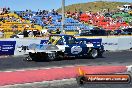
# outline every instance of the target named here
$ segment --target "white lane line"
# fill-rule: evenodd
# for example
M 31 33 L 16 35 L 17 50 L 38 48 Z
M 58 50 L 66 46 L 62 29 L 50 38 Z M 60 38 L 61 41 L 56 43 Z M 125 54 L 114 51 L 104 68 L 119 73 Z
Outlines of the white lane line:
M 52 69 L 61 68 L 74 67 L 78 67 L 87 66 L 89 65 L 85 65 L 81 64 L 83 65 L 74 65 L 62 66 L 61 67 L 57 66 L 45 67 L 40 67 L 32 68 L 20 69 L 9 69 L 9 71 L 0 71 L 1 72 L 12 72 L 21 71 L 34 70 L 45 70 Z M 7 68 L 7 70 L 8 70 L 8 69 Z
M 20 71 L 24 71 L 37 70 L 45 70 L 52 69 L 61 68 L 74 67 L 79 68 L 77 67 L 88 66 L 92 66 L 87 64 L 83 64 L 77 65 L 79 64 L 75 65 L 77 64 L 73 65 L 65 65 L 60 67 L 58 66 L 45 67 L 41 67 L 29 68 L 23 69 L 25 68 L 21 69 L 7 69 L 7 71 L 0 71 L 1 72 L 13 72 Z M 130 65 L 125 67 L 127 67 L 127 72 L 132 72 L 132 65 Z M 92 65 L 95 66 L 96 66 L 96 65 Z M 99 65 L 99 66 L 100 66 L 101 65 Z M 98 66 L 98 65 L 97 65 L 97 66 Z
M 55 87 L 67 84 L 73 84 L 77 83 L 76 80 L 76 78 L 69 78 L 71 79 L 66 79 L 58 80 L 48 81 L 36 82 L 30 83 L 18 84 L 10 85 L 0 86 L 0 88 L 29 88 L 33 86 L 33 88 L 36 88 L 41 87 L 43 88 L 46 87 L 44 88 L 48 87 L 46 88 L 50 87 L 57 86 Z

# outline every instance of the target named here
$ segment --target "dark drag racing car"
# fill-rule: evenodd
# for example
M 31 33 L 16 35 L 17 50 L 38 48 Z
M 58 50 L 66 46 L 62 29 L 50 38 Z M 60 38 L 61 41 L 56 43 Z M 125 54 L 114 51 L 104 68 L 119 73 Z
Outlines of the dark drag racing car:
M 76 39 L 74 36 L 62 34 L 58 34 L 60 35 L 50 35 L 49 39 L 47 44 L 32 44 L 28 46 L 28 50 L 26 52 L 30 53 L 29 54 L 30 60 L 35 60 L 33 61 L 42 60 L 51 61 L 56 60 L 62 58 L 60 59 L 70 58 L 87 57 L 93 58 L 94 59 L 98 57 L 98 56 L 102 56 L 102 55 L 104 51 L 103 45 L 101 43 L 101 39 L 90 39 L 84 38 Z

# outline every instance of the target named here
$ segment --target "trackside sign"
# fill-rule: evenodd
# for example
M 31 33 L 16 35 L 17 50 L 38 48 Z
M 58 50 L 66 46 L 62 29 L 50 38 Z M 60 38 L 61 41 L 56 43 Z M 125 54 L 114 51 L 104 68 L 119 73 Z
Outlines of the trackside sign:
M 0 41 L 0 55 L 14 55 L 15 45 L 16 45 L 16 41 Z

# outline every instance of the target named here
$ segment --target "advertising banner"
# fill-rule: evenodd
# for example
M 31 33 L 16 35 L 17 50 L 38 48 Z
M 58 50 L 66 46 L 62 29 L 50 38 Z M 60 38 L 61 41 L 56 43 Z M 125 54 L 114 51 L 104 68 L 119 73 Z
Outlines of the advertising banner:
M 123 37 L 118 39 L 118 45 L 119 43 L 118 47 L 118 50 L 127 50 L 131 48 L 131 42 L 132 38 L 130 37 Z
M 0 55 L 14 55 L 15 45 L 16 45 L 16 41 L 0 41 Z
M 104 47 L 105 50 L 113 50 L 111 51 L 115 50 L 118 50 L 118 45 L 119 47 L 118 39 L 120 38 L 102 38 L 102 43 Z

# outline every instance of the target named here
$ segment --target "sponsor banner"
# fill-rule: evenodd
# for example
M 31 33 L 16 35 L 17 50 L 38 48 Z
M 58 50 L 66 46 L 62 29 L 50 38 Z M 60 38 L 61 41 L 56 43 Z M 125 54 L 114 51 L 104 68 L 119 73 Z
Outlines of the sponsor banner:
M 118 50 L 118 38 L 103 38 L 102 41 L 102 45 L 103 45 L 105 50 Z
M 15 45 L 16 45 L 16 41 L 0 41 L 0 55 L 14 55 Z
M 127 50 L 131 48 L 132 48 L 131 46 L 132 40 L 131 42 L 132 38 L 128 37 L 127 38 L 123 37 L 125 38 L 119 38 L 118 41 L 118 50 Z

